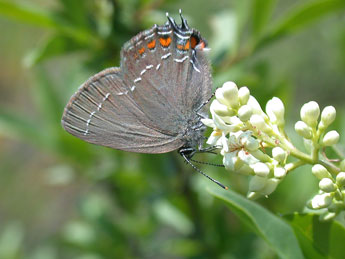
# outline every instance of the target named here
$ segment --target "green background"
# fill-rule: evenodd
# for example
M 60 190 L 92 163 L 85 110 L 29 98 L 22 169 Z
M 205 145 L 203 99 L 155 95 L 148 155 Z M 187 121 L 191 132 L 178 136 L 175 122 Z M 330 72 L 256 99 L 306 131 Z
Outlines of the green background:
M 345 2 L 340 0 L 296 1 L 268 0 L 220 1 L 104 0 L 54 0 L 6 1 L 0 0 L 0 258 L 81 258 L 85 259 L 114 258 L 277 258 L 298 258 L 302 254 L 308 258 L 344 258 L 344 215 L 340 215 L 337 220 L 326 224 L 319 223 L 317 217 L 292 213 L 302 212 L 305 204 L 317 191 L 317 181 L 311 174 L 310 166 L 305 166 L 289 174 L 273 194 L 254 203 L 237 196 L 232 191 L 225 193 L 219 189 L 210 189 L 214 185 L 183 162 L 176 152 L 158 155 L 128 153 L 88 144 L 67 134 L 61 127 L 60 121 L 64 106 L 79 86 L 90 76 L 106 67 L 118 66 L 121 46 L 138 32 L 166 21 L 165 11 L 179 21 L 178 12 L 180 7 L 190 26 L 199 30 L 209 43 L 215 89 L 231 79 L 241 86 L 246 85 L 263 106 L 273 96 L 279 96 L 286 106 L 287 131 L 298 147 L 303 148 L 301 140 L 293 131 L 293 125 L 299 118 L 299 110 L 303 103 L 314 100 L 322 107 L 332 104 L 337 110 L 337 119 L 332 127 L 342 134 L 345 127 L 344 107 L 345 87 Z M 244 196 L 248 187 L 248 178 L 216 167 L 200 165 L 200 169 Z M 195 159 L 220 164 L 221 156 L 199 154 Z M 340 139 L 339 151 L 344 150 L 345 139 Z M 276 230 L 266 232 L 267 225 Z M 329 152 L 331 158 L 336 154 Z

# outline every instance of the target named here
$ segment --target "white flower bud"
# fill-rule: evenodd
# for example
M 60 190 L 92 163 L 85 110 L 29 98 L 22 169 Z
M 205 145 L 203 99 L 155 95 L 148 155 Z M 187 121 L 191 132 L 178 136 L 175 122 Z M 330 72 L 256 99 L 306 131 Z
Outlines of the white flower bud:
M 280 167 L 276 167 L 274 170 L 274 177 L 280 179 L 284 178 L 286 175 L 286 170 L 284 168 Z
M 256 114 L 261 116 L 265 118 L 263 119 L 268 119 L 267 115 L 263 112 L 260 105 L 256 99 L 254 99 L 256 98 L 250 95 L 248 100 L 247 105 L 248 105 L 252 108 L 253 114 Z
M 284 150 L 280 147 L 276 147 L 272 149 L 272 157 L 277 161 L 281 163 L 285 161 L 287 156 L 287 154 L 285 150 Z
M 259 130 L 268 134 L 272 133 L 272 129 L 267 125 L 263 117 L 259 115 L 255 114 L 253 115 L 252 115 L 250 119 L 250 123 L 254 126 Z
M 278 184 L 280 181 L 279 179 L 271 178 L 269 179 L 268 179 L 266 184 L 264 188 L 260 190 L 260 193 L 263 195 L 269 195 L 276 189 Z
M 239 105 L 238 89 L 236 84 L 234 82 L 228 81 L 229 82 L 225 82 L 222 87 L 217 89 L 215 94 L 217 99 L 220 103 L 224 104 L 233 108 L 237 108 Z
M 317 164 L 312 167 L 312 172 L 314 175 L 315 176 L 320 180 L 324 178 L 329 178 L 333 177 L 331 175 L 325 167 L 319 164 Z
M 336 111 L 334 107 L 332 106 L 328 106 L 324 108 L 321 114 L 321 120 L 319 126 L 319 128 L 325 129 L 326 128 L 335 120 L 336 115 Z
M 345 186 L 345 172 L 340 172 L 336 177 L 336 182 L 339 187 L 341 187 Z
M 319 194 L 317 195 L 312 199 L 310 204 L 311 208 L 315 209 L 319 209 L 328 207 L 332 202 L 333 198 L 331 194 L 327 193 L 322 193 L 324 194 Z
M 267 177 L 270 171 L 269 167 L 264 163 L 260 162 L 257 163 L 253 165 L 252 166 L 253 169 L 255 174 L 258 176 L 263 177 Z
M 257 176 L 253 176 L 250 181 L 249 184 L 249 191 L 252 192 L 256 192 L 262 190 L 265 186 L 267 182 L 268 179 L 266 178 Z
M 326 146 L 331 146 L 338 143 L 339 139 L 339 137 L 340 137 L 338 132 L 334 130 L 327 132 L 322 141 L 322 143 L 325 147 Z
M 238 111 L 238 116 L 241 121 L 245 122 L 249 120 L 253 113 L 252 108 L 248 105 L 243 105 L 243 107 L 242 105 Z
M 333 192 L 336 190 L 336 186 L 330 178 L 323 178 L 319 183 L 319 188 L 323 191 L 328 193 Z
M 284 120 L 284 116 L 285 110 L 283 102 L 278 98 L 277 97 L 273 97 L 272 99 L 267 102 L 266 107 L 266 112 L 268 116 L 272 123 L 274 123 L 280 126 L 283 125 L 284 125 L 285 121 Z
M 311 139 L 313 134 L 312 135 L 312 130 L 306 123 L 302 121 L 297 121 L 295 125 L 295 130 L 298 134 L 304 138 L 309 139 Z
M 310 101 L 302 106 L 300 113 L 301 118 L 305 123 L 311 127 L 316 127 L 318 118 L 320 114 L 320 109 L 318 104 L 314 101 Z
M 234 115 L 234 111 L 230 110 L 226 105 L 222 104 L 217 100 L 213 100 L 211 104 L 211 105 L 210 109 L 216 113 L 217 115 L 222 116 L 230 116 Z
M 238 94 L 239 100 L 241 105 L 243 105 L 247 104 L 248 100 L 249 100 L 250 92 L 248 88 L 244 86 L 239 89 Z

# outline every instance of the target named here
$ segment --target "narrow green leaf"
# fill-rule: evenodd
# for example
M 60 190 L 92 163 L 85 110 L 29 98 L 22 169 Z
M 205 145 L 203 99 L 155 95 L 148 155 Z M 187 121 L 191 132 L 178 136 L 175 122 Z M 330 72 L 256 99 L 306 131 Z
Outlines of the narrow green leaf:
M 340 11 L 345 8 L 345 0 L 318 0 L 310 2 L 301 4 L 298 5 L 280 19 L 280 21 L 276 22 L 274 26 L 266 36 L 258 43 L 256 47 L 259 48 L 273 42 L 282 37 L 291 34 L 315 21 L 319 20 L 326 15 L 331 13 Z
M 55 56 L 62 55 L 81 49 L 85 46 L 76 42 L 71 38 L 67 36 L 61 35 L 54 35 L 42 44 L 33 50 L 25 57 L 24 62 L 25 65 L 30 67 L 39 63 L 42 61 Z
M 296 213 L 291 215 L 285 216 L 285 219 L 289 221 L 294 230 L 301 245 L 302 250 L 307 258 L 344 258 L 345 230 L 344 226 L 343 226 L 336 221 L 325 222 L 321 222 L 318 215 L 304 214 L 300 214 Z
M 36 7 L 35 8 L 31 5 L 6 1 L 0 0 L 0 15 L 22 22 L 45 27 L 56 27 L 56 22 L 53 18 L 52 14 L 46 11 L 41 10 Z
M 39 8 L 31 4 L 30 5 L 21 3 L 10 2 L 8 1 L 0 0 L 0 16 L 6 17 L 11 19 L 25 23 L 48 28 L 52 28 L 62 33 L 71 37 L 79 42 L 90 44 L 99 44 L 97 37 L 93 34 L 84 29 L 79 28 L 72 24 L 68 24 L 67 22 L 60 18 L 52 12 L 47 11 Z
M 252 25 L 253 35 L 255 38 L 259 37 L 264 30 L 266 26 L 272 15 L 273 10 L 276 5 L 277 0 L 256 0 L 252 1 Z
M 238 217 L 242 221 L 246 223 L 250 227 L 268 243 L 276 252 L 281 258 L 304 258 L 295 235 L 291 227 L 283 220 L 279 217 L 274 215 L 266 209 L 251 201 L 241 196 L 230 190 L 223 190 L 218 188 L 207 189 L 212 195 L 224 201 Z

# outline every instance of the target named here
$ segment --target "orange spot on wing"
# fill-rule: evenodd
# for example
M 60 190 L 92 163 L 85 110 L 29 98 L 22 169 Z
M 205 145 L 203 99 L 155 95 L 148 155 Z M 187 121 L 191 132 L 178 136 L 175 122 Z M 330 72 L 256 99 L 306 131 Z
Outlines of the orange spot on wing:
M 189 50 L 190 46 L 190 41 L 188 40 L 185 45 L 184 48 L 184 50 Z
M 145 48 L 143 46 L 142 48 L 138 50 L 139 54 L 141 55 L 145 52 Z
M 177 44 L 177 48 L 180 50 L 186 50 L 184 51 L 189 50 L 190 46 L 190 41 L 189 40 L 184 44 L 186 45 L 183 45 Z
M 194 49 L 198 43 L 198 41 L 196 37 L 192 36 L 191 39 L 191 48 Z
M 147 44 L 147 47 L 152 50 L 153 49 L 155 48 L 156 44 L 156 40 L 153 40 Z
M 163 47 L 168 47 L 170 45 L 171 41 L 171 37 L 166 37 L 168 38 L 161 38 L 159 39 L 160 43 Z

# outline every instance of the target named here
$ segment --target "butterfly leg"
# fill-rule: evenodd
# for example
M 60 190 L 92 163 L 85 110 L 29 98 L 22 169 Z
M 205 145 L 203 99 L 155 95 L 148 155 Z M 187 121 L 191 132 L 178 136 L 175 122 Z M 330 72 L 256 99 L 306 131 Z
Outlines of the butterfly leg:
M 186 148 L 182 148 L 178 150 L 179 153 L 192 168 L 210 180 L 215 183 L 219 186 L 226 190 L 229 188 L 225 186 L 218 181 L 206 174 L 193 164 L 191 158 L 196 152 L 197 151 L 193 148 L 188 147 Z

